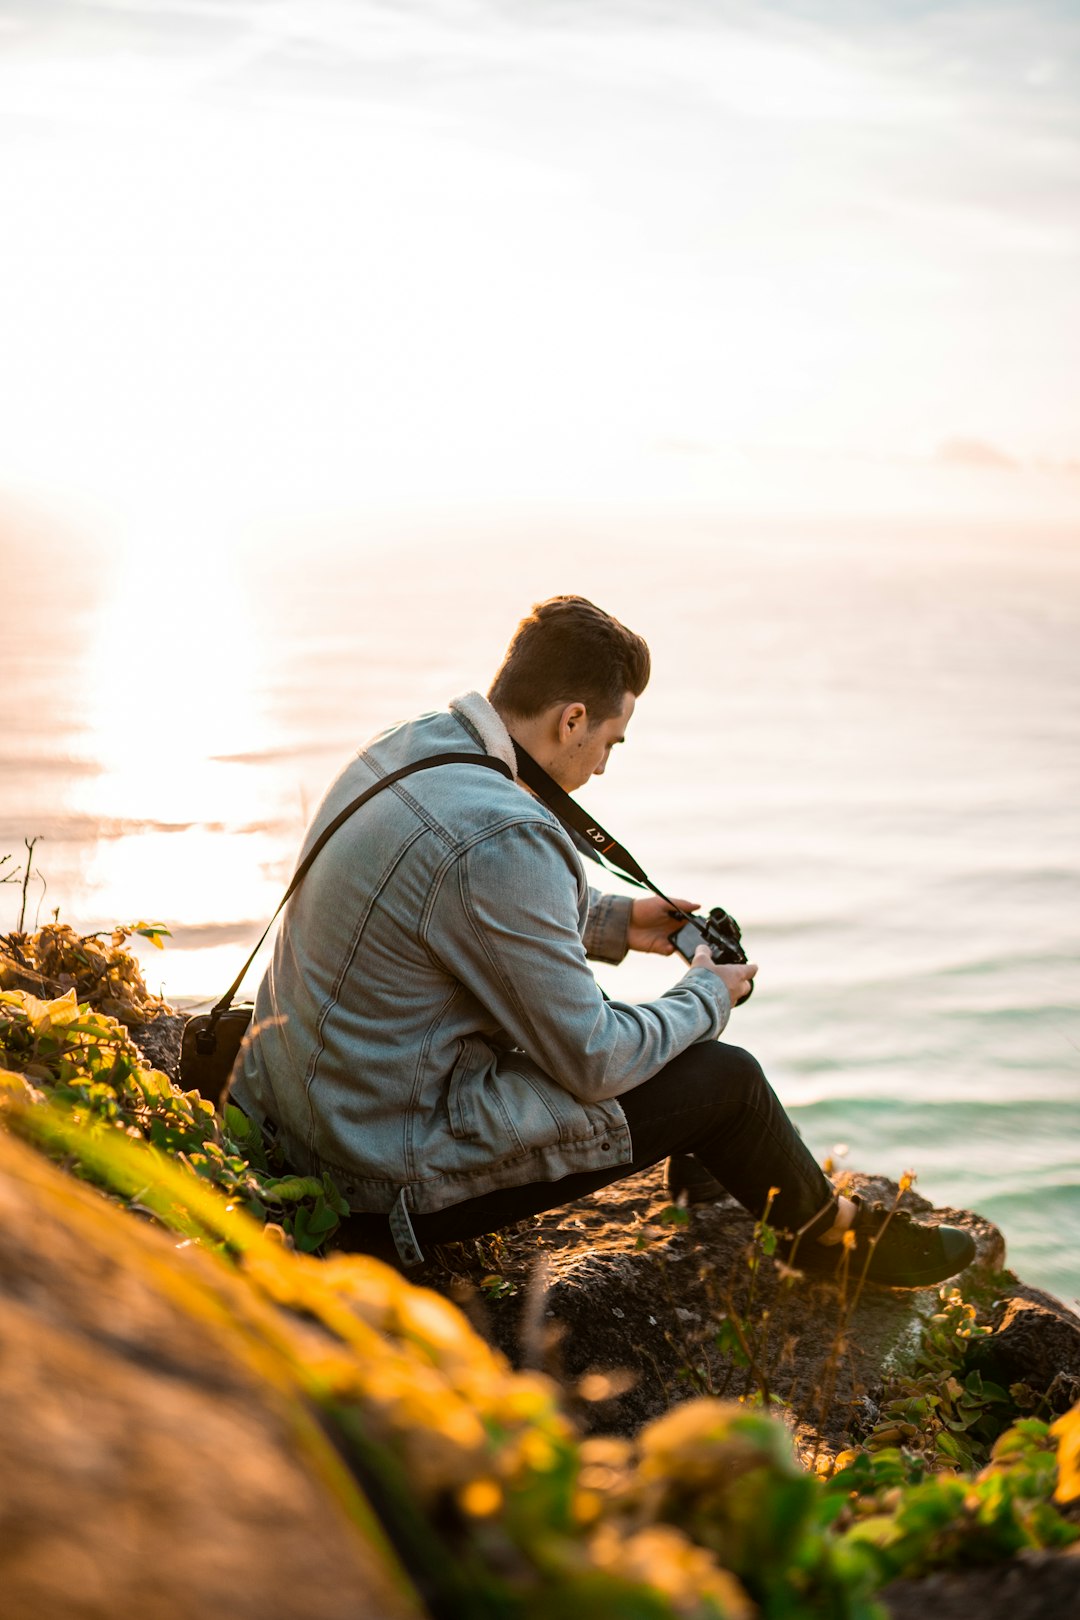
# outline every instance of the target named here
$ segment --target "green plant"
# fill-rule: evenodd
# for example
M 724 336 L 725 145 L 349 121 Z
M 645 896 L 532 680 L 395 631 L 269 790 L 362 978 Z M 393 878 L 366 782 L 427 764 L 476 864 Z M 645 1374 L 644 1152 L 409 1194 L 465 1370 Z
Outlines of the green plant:
M 237 1108 L 227 1108 L 224 1121 L 215 1115 L 212 1105 L 193 1092 L 183 1093 L 162 1073 L 148 1068 L 124 1027 L 114 1017 L 79 1003 L 73 989 L 47 1002 L 24 990 L 0 990 L 0 1059 L 11 1085 L 21 1085 L 27 1098 L 35 1102 L 52 1101 L 69 1111 L 73 1121 L 86 1129 L 88 1141 L 99 1131 L 117 1131 L 139 1139 L 180 1163 L 259 1220 L 276 1222 L 298 1249 L 312 1253 L 325 1245 L 349 1207 L 330 1177 L 300 1177 L 279 1173 L 267 1162 L 258 1130 Z M 76 1153 L 72 1167 L 76 1174 L 94 1179 L 91 1163 Z M 135 1194 L 127 1200 L 139 1211 L 146 1204 Z
M 641 1438 L 638 1465 L 624 1492 L 630 1510 L 682 1526 L 739 1578 L 769 1620 L 802 1620 L 806 1616 L 828 1616 L 830 1620 L 874 1620 L 883 1613 L 871 1599 L 879 1571 L 872 1552 L 842 1543 L 832 1529 L 838 1510 L 817 1479 L 797 1465 L 786 1430 L 774 1418 L 736 1403 L 701 1400 L 680 1405 L 648 1427 Z
M 970 1341 L 990 1331 L 978 1323 L 976 1306 L 964 1299 L 955 1287 L 939 1291 L 940 1309 L 926 1323 L 913 1369 L 891 1379 L 880 1407 L 880 1416 L 866 1443 L 871 1451 L 899 1445 L 926 1465 L 968 1469 L 983 1465 L 998 1437 L 1018 1414 L 1010 1393 L 973 1371 L 965 1373 L 963 1363 Z
M 714 1346 L 728 1360 L 730 1367 L 746 1368 L 757 1398 L 766 1409 L 778 1399 L 773 1389 L 783 1342 L 780 1330 L 783 1304 L 797 1274 L 777 1256 L 779 1233 L 768 1221 L 773 1202 L 780 1189 L 773 1186 L 769 1191 L 765 1209 L 754 1225 L 745 1253 L 745 1264 L 750 1283 L 741 1306 L 737 1303 L 733 1280 L 729 1279 L 720 1296 L 720 1327 L 714 1338 Z M 758 1288 L 764 1266 L 769 1266 L 779 1280 L 781 1311 L 775 1314 L 771 1303 L 758 1303 Z M 724 1393 L 727 1386 L 726 1380 L 719 1392 Z
M 518 1284 L 513 1280 L 497 1273 L 489 1273 L 482 1278 L 479 1286 L 485 1297 L 491 1300 L 498 1300 L 511 1297 L 518 1292 Z
M 1059 1467 L 1054 1440 L 1045 1422 L 1023 1418 L 995 1440 L 988 1465 L 973 1477 L 932 1471 L 933 1460 L 892 1446 L 875 1453 L 861 1451 L 827 1483 L 826 1494 L 847 1499 L 838 1523 L 852 1543 L 874 1547 L 883 1579 L 922 1574 L 939 1567 L 992 1562 L 1013 1557 L 1024 1549 L 1063 1548 L 1078 1539 L 1080 1531 L 1062 1518 L 1052 1502 Z
M 768 1219 L 778 1189 L 772 1188 L 763 1215 L 755 1223 L 749 1238 L 730 1274 L 722 1280 L 704 1248 L 699 1257 L 699 1276 L 704 1280 L 709 1322 L 717 1324 L 705 1339 L 684 1329 L 663 1248 L 658 1255 L 658 1267 L 670 1312 L 666 1338 L 685 1360 L 679 1377 L 699 1394 L 725 1397 L 737 1372 L 745 1375 L 741 1397 L 765 1406 L 784 1403 L 774 1389 L 777 1371 L 786 1354 L 782 1330 L 785 1302 L 798 1274 L 783 1263 L 777 1255 L 780 1235 Z M 635 1246 L 640 1249 L 667 1235 L 665 1229 L 693 1233 L 693 1210 L 682 1205 L 668 1205 L 652 1216 L 652 1225 L 636 1238 Z M 779 1285 L 779 1310 L 776 1289 L 759 1298 L 761 1276 L 774 1274 Z

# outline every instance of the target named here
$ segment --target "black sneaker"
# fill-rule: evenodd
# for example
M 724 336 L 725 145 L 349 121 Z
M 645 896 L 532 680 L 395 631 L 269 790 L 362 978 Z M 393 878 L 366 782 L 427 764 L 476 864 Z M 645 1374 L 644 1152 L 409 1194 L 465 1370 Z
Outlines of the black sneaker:
M 857 1284 L 861 1278 L 880 1285 L 898 1288 L 916 1288 L 934 1285 L 955 1275 L 969 1265 L 976 1257 L 976 1246 L 969 1232 L 952 1226 L 920 1223 L 909 1211 L 855 1198 L 856 1212 L 851 1229 L 855 1237 L 855 1249 L 849 1249 L 849 1278 Z M 845 1244 L 825 1245 L 813 1240 L 798 1245 L 792 1263 L 801 1270 L 836 1273 L 842 1268 Z
M 682 1200 L 689 1205 L 703 1204 L 727 1197 L 727 1190 L 696 1157 L 689 1153 L 670 1156 L 665 1165 L 665 1183 L 667 1194 L 673 1204 Z

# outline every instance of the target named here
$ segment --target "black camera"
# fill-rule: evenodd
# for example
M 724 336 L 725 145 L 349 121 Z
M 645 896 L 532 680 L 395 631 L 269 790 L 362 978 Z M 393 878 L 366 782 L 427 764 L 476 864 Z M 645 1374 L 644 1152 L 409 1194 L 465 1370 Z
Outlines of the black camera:
M 668 936 L 675 949 L 688 962 L 692 961 L 695 951 L 703 944 L 708 945 L 714 962 L 719 963 L 745 964 L 748 959 L 741 943 L 741 931 L 737 922 L 722 907 L 713 907 L 707 916 L 696 915 L 688 920 L 675 932 Z M 740 1003 L 748 999 L 754 989 L 752 980 L 746 992 L 740 999 Z

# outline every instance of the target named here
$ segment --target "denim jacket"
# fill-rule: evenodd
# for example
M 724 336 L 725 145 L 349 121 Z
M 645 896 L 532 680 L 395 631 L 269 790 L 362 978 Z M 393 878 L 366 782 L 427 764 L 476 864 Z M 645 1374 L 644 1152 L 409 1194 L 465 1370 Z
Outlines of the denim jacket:
M 639 1006 L 603 998 L 585 955 L 616 962 L 625 954 L 630 900 L 589 892 L 576 848 L 556 818 L 522 786 L 489 769 L 459 763 L 417 773 L 377 795 L 336 830 L 286 907 L 269 968 L 257 992 L 252 1036 L 234 1079 L 234 1097 L 247 1112 L 278 1127 L 289 1162 L 304 1173 L 330 1170 L 355 1211 L 428 1213 L 504 1186 L 559 1179 L 571 1173 L 630 1161 L 633 1149 L 619 1096 L 651 1077 L 691 1043 L 718 1036 L 731 1013 L 726 987 L 706 968 L 691 969 L 657 1000 Z M 498 714 L 478 692 L 374 738 L 331 786 L 306 837 L 305 850 L 334 815 L 381 776 L 425 755 L 476 750 L 515 765 L 512 742 Z

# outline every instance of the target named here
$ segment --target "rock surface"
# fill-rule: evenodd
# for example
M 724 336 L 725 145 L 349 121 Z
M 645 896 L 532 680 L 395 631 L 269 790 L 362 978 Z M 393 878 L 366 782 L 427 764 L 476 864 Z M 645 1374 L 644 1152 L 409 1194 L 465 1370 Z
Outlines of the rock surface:
M 1006 1385 L 1022 1381 L 1046 1396 L 1052 1410 L 1060 1415 L 1080 1400 L 1080 1336 L 1077 1319 L 1058 1299 L 1019 1283 L 996 1305 L 992 1319 L 993 1335 L 972 1345 L 967 1361 L 995 1381 Z
M 128 1613 L 150 1620 L 260 1620 L 272 1614 L 312 1620 L 407 1620 L 417 1613 L 393 1581 L 382 1552 L 346 1514 L 320 1474 L 319 1451 L 301 1442 L 303 1413 L 246 1365 L 228 1341 L 228 1280 L 215 1318 L 198 1313 L 190 1279 L 210 1273 L 208 1258 L 124 1213 L 0 1132 L 0 1608 L 5 1620 L 111 1620 Z
M 150 1066 L 166 1074 L 174 1084 L 179 1084 L 179 1072 L 183 1032 L 189 1018 L 183 1014 L 164 1013 L 145 1024 L 131 1026 L 128 1032 Z
M 547 1367 L 592 1400 L 580 1400 L 579 1420 L 588 1431 L 631 1434 L 674 1402 L 702 1390 L 738 1394 L 754 1383 L 712 1344 L 722 1315 L 732 1304 L 751 1320 L 770 1312 L 765 1356 L 777 1365 L 772 1387 L 790 1401 L 789 1422 L 805 1465 L 822 1467 L 853 1432 L 873 1426 L 884 1375 L 902 1369 L 917 1346 L 924 1321 L 938 1307 L 938 1292 L 867 1289 L 849 1308 L 831 1283 L 784 1285 L 760 1272 L 749 1312 L 751 1220 L 732 1199 L 694 1209 L 688 1227 L 667 1227 L 657 1220 L 668 1202 L 658 1168 L 504 1234 L 501 1243 L 447 1252 L 448 1265 L 429 1267 L 423 1281 L 452 1293 L 513 1359 Z M 1064 1411 L 1080 1394 L 1080 1320 L 1059 1301 L 1024 1285 L 1004 1270 L 1005 1244 L 997 1227 L 967 1211 L 931 1208 L 928 1201 L 886 1179 L 853 1175 L 855 1189 L 971 1231 L 978 1249 L 974 1265 L 953 1281 L 965 1295 L 997 1290 L 992 1337 L 977 1342 L 986 1376 L 1023 1383 Z M 1080 1555 L 1048 1554 L 892 1584 L 880 1597 L 892 1620 L 998 1620 L 1060 1620 L 1080 1612 Z M 518 1291 L 483 1300 L 485 1270 L 491 1292 L 506 1283 Z
M 760 1329 L 756 1359 L 767 1372 L 770 1390 L 788 1400 L 796 1439 L 804 1459 L 821 1463 L 861 1428 L 873 1425 L 883 1374 L 903 1367 L 917 1346 L 924 1320 L 940 1307 L 938 1290 L 841 1289 L 827 1280 L 780 1281 L 770 1265 L 751 1273 L 753 1221 L 729 1198 L 690 1210 L 686 1227 L 663 1224 L 668 1201 L 658 1167 L 506 1233 L 500 1242 L 442 1252 L 449 1265 L 430 1265 L 421 1280 L 455 1295 L 513 1360 L 542 1366 L 595 1396 L 609 1374 L 607 1397 L 582 1406 L 587 1430 L 631 1434 L 678 1400 L 700 1392 L 739 1396 L 758 1382 L 715 1345 L 717 1331 L 733 1312 Z M 962 1289 L 988 1285 L 1004 1264 L 1004 1241 L 995 1226 L 968 1211 L 932 1209 L 928 1201 L 881 1178 L 853 1175 L 851 1184 L 869 1195 L 969 1229 L 978 1247 L 975 1264 L 953 1281 Z M 1080 1322 L 1073 1318 L 1073 1331 L 1080 1348 Z
M 657 1220 L 668 1202 L 658 1168 L 504 1234 L 501 1242 L 446 1252 L 447 1266 L 430 1266 L 423 1281 L 453 1294 L 513 1360 L 546 1367 L 580 1392 L 578 1418 L 586 1431 L 631 1434 L 674 1402 L 702 1391 L 737 1395 L 754 1383 L 712 1344 L 722 1313 L 732 1305 L 752 1319 L 770 1311 L 766 1355 L 776 1364 L 773 1388 L 790 1401 L 789 1422 L 803 1463 L 819 1468 L 875 1418 L 884 1375 L 902 1369 L 919 1342 L 923 1322 L 939 1307 L 937 1289 L 904 1292 L 870 1288 L 848 1309 L 835 1286 L 821 1282 L 787 1287 L 760 1273 L 749 1313 L 751 1220 L 732 1199 L 692 1210 L 687 1228 L 664 1226 Z M 1080 1396 L 1080 1321 L 1062 1303 L 1017 1281 L 1004 1267 L 1006 1249 L 999 1229 L 969 1211 L 939 1209 L 884 1178 L 851 1177 L 855 1189 L 969 1230 L 977 1243 L 976 1261 L 953 1282 L 966 1295 L 998 1291 L 990 1338 L 978 1341 L 978 1365 L 995 1381 L 1023 1382 L 1062 1412 Z M 1080 1554 L 1047 1554 L 894 1584 L 878 1597 L 893 1620 L 1060 1620 L 1080 1613 Z M 491 1293 L 506 1283 L 518 1291 L 483 1300 L 485 1272 Z
M 1080 1556 L 1070 1552 L 1062 1554 L 1039 1554 L 1020 1557 L 1008 1564 L 954 1572 L 939 1573 L 919 1580 L 895 1582 L 878 1596 L 893 1620 L 973 1620 L 1067 1620 L 1080 1614 Z

